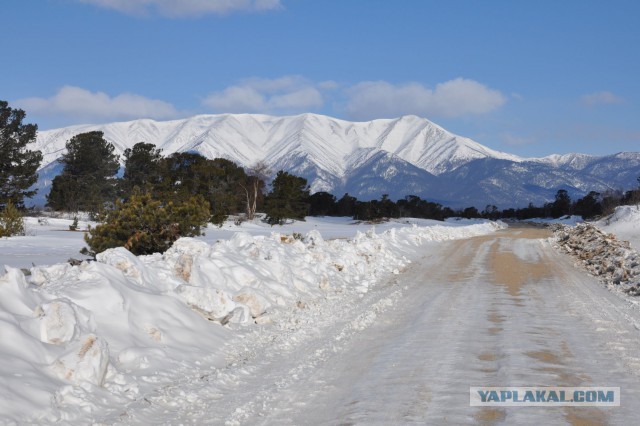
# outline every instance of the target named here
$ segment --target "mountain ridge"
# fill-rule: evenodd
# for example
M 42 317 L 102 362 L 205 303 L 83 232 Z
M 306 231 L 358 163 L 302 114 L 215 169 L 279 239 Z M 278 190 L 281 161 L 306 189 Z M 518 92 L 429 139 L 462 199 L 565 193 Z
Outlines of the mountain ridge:
M 640 170 L 640 153 L 621 153 L 600 157 L 576 153 L 533 158 L 525 158 L 488 148 L 471 139 L 450 132 L 427 119 L 411 115 L 390 119 L 380 119 L 363 122 L 353 122 L 316 114 L 307 113 L 298 115 L 281 117 L 258 114 L 234 114 L 198 115 L 184 119 L 167 121 L 144 119 L 95 125 L 79 125 L 39 132 L 36 140 L 29 148 L 43 151 L 42 174 L 37 185 L 41 189 L 39 197 L 43 199 L 52 178 L 60 169 L 57 159 L 64 153 L 66 140 L 79 133 L 98 130 L 113 144 L 118 154 L 138 142 L 154 143 L 166 156 L 176 152 L 195 151 L 209 158 L 223 157 L 247 168 L 260 161 L 267 163 L 274 171 L 282 169 L 308 178 L 312 192 L 327 191 L 339 196 L 345 192 L 363 199 L 377 198 L 385 192 L 395 199 L 410 195 L 441 200 L 454 206 L 464 202 L 483 207 L 486 203 L 508 207 L 548 201 L 562 185 L 569 186 L 573 195 L 579 195 L 587 191 L 615 189 L 633 184 L 632 175 Z M 470 181 L 464 176 L 473 176 L 481 181 Z M 509 190 L 517 197 L 509 197 Z

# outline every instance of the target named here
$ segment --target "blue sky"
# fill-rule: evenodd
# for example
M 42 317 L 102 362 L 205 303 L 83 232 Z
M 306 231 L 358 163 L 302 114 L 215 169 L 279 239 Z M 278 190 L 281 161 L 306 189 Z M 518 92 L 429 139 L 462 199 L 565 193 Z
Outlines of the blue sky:
M 204 113 L 244 112 L 283 115 L 314 112 L 350 120 L 365 120 L 413 114 L 428 118 L 455 133 L 466 136 L 492 148 L 526 156 L 541 156 L 553 153 L 580 152 L 599 155 L 640 149 L 640 2 L 619 0 L 604 1 L 418 0 L 4 0 L 0 15 L 4 47 L 0 83 L 0 98 L 26 110 L 27 121 L 37 123 L 42 130 L 74 124 L 107 122 L 144 118 L 164 120 Z

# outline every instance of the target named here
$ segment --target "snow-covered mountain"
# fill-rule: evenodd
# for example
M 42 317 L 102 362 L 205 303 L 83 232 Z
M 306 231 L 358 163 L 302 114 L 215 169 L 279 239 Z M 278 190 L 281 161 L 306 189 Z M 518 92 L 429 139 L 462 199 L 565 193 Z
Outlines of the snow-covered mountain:
M 534 159 L 527 159 L 490 149 L 468 138 L 455 135 L 426 119 L 414 116 L 359 122 L 351 122 L 314 114 L 283 117 L 246 114 L 226 114 L 222 115 L 199 115 L 187 119 L 161 122 L 147 119 L 98 125 L 83 125 L 39 132 L 36 142 L 29 148 L 41 150 L 44 156 L 38 185 L 41 189 L 36 203 L 41 203 L 52 178 L 61 171 L 57 161 L 64 152 L 66 142 L 76 134 L 98 130 L 114 145 L 119 155 L 139 141 L 153 143 L 167 155 L 176 152 L 193 151 L 210 158 L 223 157 L 248 168 L 261 160 L 275 171 L 283 169 L 308 178 L 313 191 L 329 191 L 340 197 L 345 191 L 362 199 L 377 198 L 387 192 L 392 199 L 412 194 L 456 206 L 472 204 L 482 206 L 489 203 L 507 207 L 532 202 L 537 203 L 551 198 L 559 188 L 566 187 L 577 194 L 591 190 L 601 190 L 618 185 L 623 188 L 635 180 L 636 168 L 640 167 L 640 153 L 628 153 L 610 157 L 593 157 L 580 154 L 556 155 Z

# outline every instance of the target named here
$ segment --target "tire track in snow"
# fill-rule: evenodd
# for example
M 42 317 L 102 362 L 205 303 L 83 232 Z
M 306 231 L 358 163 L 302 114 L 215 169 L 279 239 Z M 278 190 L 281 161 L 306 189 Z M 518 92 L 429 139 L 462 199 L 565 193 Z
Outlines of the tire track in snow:
M 596 331 L 594 312 L 602 310 L 623 328 L 633 328 L 620 313 L 621 305 L 604 290 L 593 279 L 575 270 L 568 260 L 554 252 L 546 240 L 548 232 L 534 229 L 512 229 L 487 236 L 452 242 L 441 246 L 442 251 L 429 253 L 433 260 L 427 265 L 413 265 L 400 279 L 409 288 L 395 306 L 393 315 L 354 336 L 347 348 L 327 365 L 314 371 L 308 379 L 308 389 L 298 387 L 299 395 L 289 392 L 271 400 L 271 406 L 256 424 L 528 424 L 631 424 L 635 418 L 633 406 L 640 401 L 638 376 L 609 345 L 616 340 L 631 354 L 635 347 L 632 340 L 620 343 L 617 332 Z M 620 386 L 623 390 L 623 406 L 617 409 L 545 407 L 519 407 L 495 409 L 469 407 L 469 386 L 559 386 L 564 385 Z M 572 317 L 569 306 L 578 314 Z
M 227 369 L 213 371 L 197 383 L 182 383 L 159 392 L 148 408 L 132 413 L 128 420 L 137 424 L 160 419 L 162 423 L 265 424 L 550 424 L 633 424 L 636 418 L 633 406 L 640 404 L 638 329 L 638 311 L 631 309 L 588 276 L 575 269 L 569 260 L 553 251 L 540 230 L 512 229 L 487 236 L 423 247 L 423 258 L 362 297 L 351 293 L 335 295 L 336 299 L 315 302 L 304 308 L 304 316 L 293 311 L 270 331 L 244 334 L 244 344 L 233 341 L 233 353 Z M 493 409 L 469 407 L 469 386 L 560 386 L 565 385 L 621 386 L 623 394 L 621 407 L 612 409 L 545 407 L 520 407 Z M 353 307 L 335 318 L 337 301 Z

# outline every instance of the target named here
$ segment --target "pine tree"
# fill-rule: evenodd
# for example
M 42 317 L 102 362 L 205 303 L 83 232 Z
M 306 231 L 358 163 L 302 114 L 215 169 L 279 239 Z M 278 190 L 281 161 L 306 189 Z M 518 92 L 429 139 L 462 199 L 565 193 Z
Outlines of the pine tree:
M 84 249 L 83 253 L 93 255 L 109 248 L 124 247 L 136 255 L 149 254 L 166 251 L 179 237 L 201 235 L 201 230 L 206 224 L 209 218 L 209 206 L 202 196 L 195 196 L 183 202 L 177 203 L 170 202 L 166 203 L 153 199 L 150 194 L 135 191 L 127 201 L 118 201 L 115 208 L 107 213 L 104 223 L 97 225 L 84 237 L 91 250 Z
M 55 210 L 100 212 L 104 207 L 105 203 L 113 201 L 116 195 L 116 181 L 115 176 L 119 169 L 119 162 L 113 145 L 104 139 L 103 132 L 95 131 L 76 135 L 68 141 L 66 145 L 67 152 L 59 161 L 65 165 L 62 173 L 54 178 L 50 192 L 47 198 L 47 205 Z
M 283 224 L 288 219 L 294 219 L 303 220 L 308 213 L 310 192 L 306 179 L 288 173 L 284 171 L 279 171 L 272 183 L 272 191 L 265 198 L 265 208 L 267 215 L 267 222 L 272 225 L 277 224 Z
M 561 189 L 556 192 L 555 201 L 551 205 L 551 216 L 554 218 L 558 218 L 562 216 L 567 215 L 571 213 L 571 199 L 567 191 L 563 189 Z
M 356 197 L 351 196 L 346 192 L 341 199 L 336 202 L 336 216 L 349 216 L 354 217 L 356 210 L 356 206 L 358 201 Z
M 309 201 L 309 216 L 328 216 L 333 215 L 336 210 L 336 197 L 328 192 L 319 191 L 310 196 Z
M 131 148 L 127 148 L 124 152 L 125 161 L 123 166 L 125 167 L 122 182 L 125 195 L 131 194 L 134 187 L 138 187 L 144 190 L 154 188 L 160 183 L 162 176 L 162 150 L 156 148 L 152 143 L 138 142 Z
M 15 207 L 11 201 L 9 201 L 0 214 L 0 237 L 6 237 L 20 235 L 25 235 L 25 226 L 23 217 L 19 210 Z
M 574 209 L 574 214 L 579 215 L 584 219 L 589 219 L 602 214 L 602 206 L 600 202 L 601 198 L 601 194 L 595 191 L 590 191 L 587 195 L 580 199 L 575 202 Z
M 201 195 L 208 201 L 211 208 L 211 223 L 221 225 L 229 214 L 244 211 L 244 192 L 242 186 L 248 179 L 243 169 L 231 161 L 224 159 L 208 159 L 197 153 L 175 153 L 163 160 L 162 176 L 161 183 L 158 189 L 160 199 L 177 202 L 185 200 L 195 195 Z
M 28 143 L 36 141 L 37 125 L 22 123 L 26 113 L 22 110 L 9 108 L 7 101 L 0 101 L 0 208 L 10 202 L 21 208 L 24 199 L 35 195 L 36 191 L 28 189 L 37 181 L 37 170 L 42 160 L 42 155 L 40 151 L 32 151 L 25 149 Z

